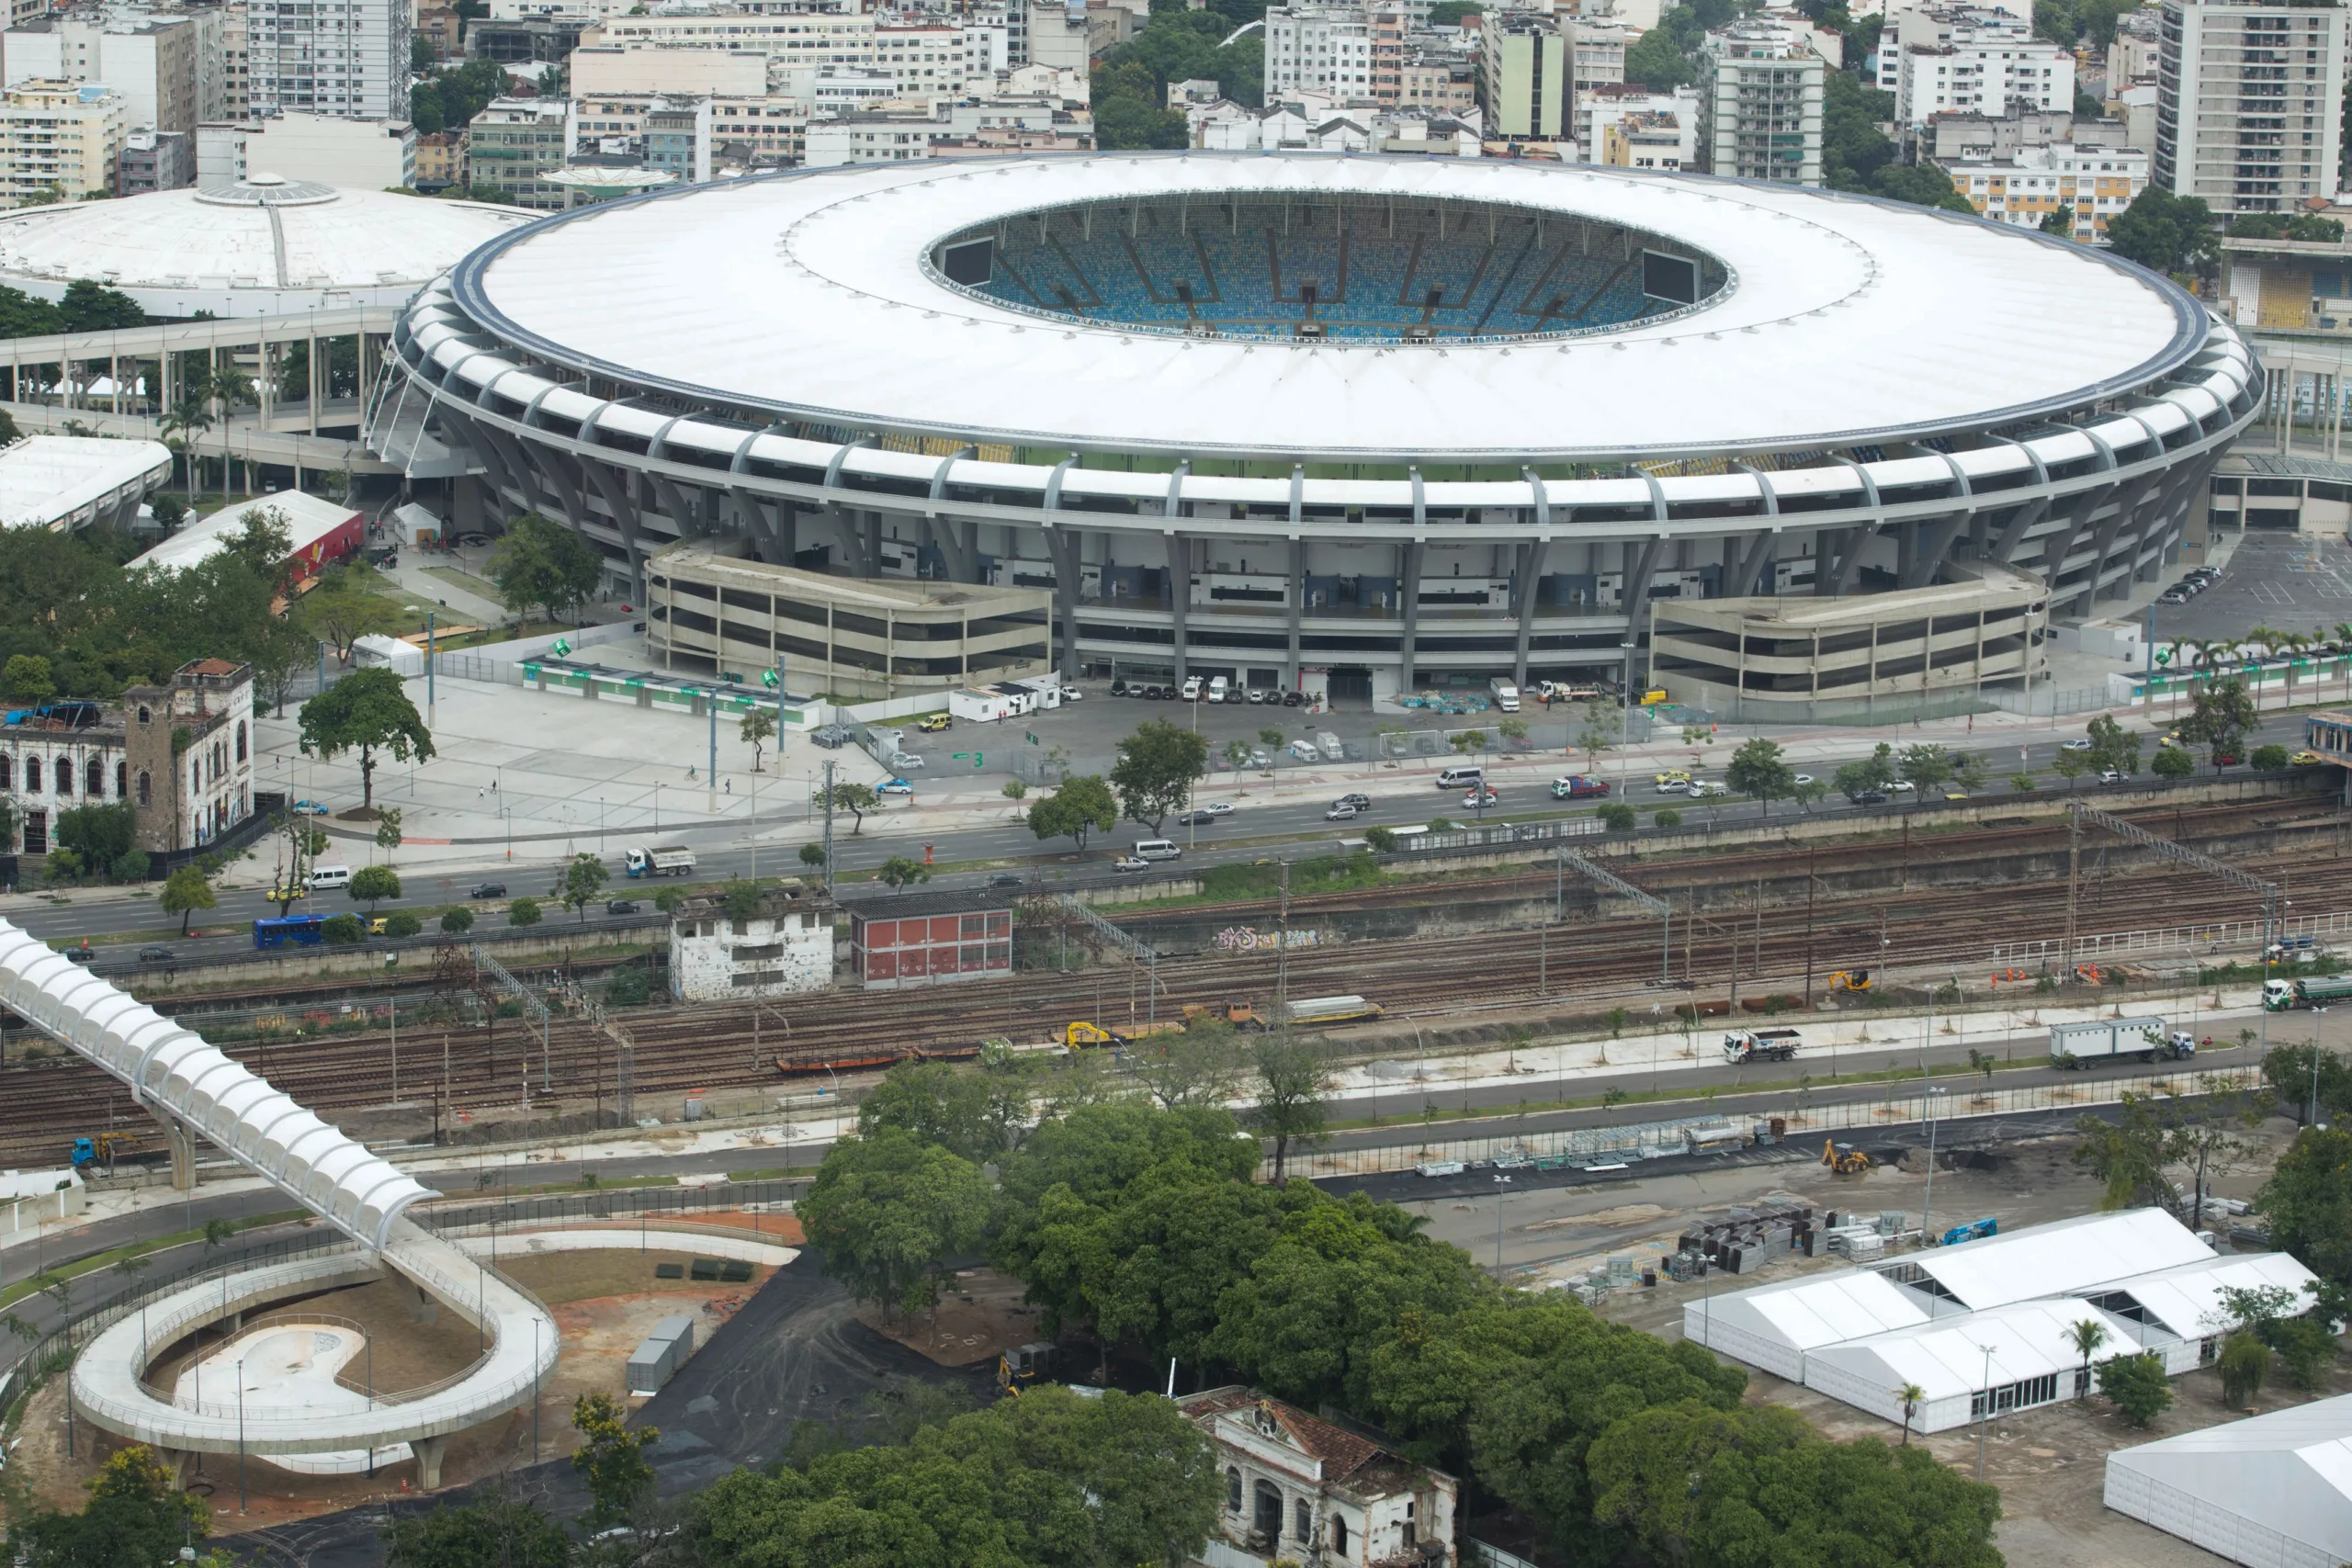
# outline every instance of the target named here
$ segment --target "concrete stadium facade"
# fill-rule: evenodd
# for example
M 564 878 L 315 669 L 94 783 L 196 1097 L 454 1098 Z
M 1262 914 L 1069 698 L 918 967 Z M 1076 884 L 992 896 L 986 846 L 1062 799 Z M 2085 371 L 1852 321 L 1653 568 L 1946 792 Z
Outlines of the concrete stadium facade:
M 2222 451 L 2260 409 L 2262 375 L 2240 336 L 2168 281 L 2086 248 L 1937 211 L 1815 191 L 1623 171 L 1482 162 L 1181 152 L 814 171 L 664 193 L 553 216 L 485 245 L 408 308 L 368 413 L 368 445 L 396 465 L 444 446 L 468 455 L 497 508 L 564 519 L 605 551 L 616 584 L 644 597 L 647 559 L 673 539 L 740 536 L 762 559 L 874 579 L 896 574 L 1052 591 L 1055 659 L 1065 673 L 1217 674 L 1253 685 L 1320 685 L 1342 700 L 1453 679 L 1585 677 L 1629 667 L 1658 601 L 1956 590 L 2024 573 L 2047 591 L 2001 683 L 2031 682 L 2048 615 L 2081 615 L 2162 571 Z M 1317 293 L 1283 277 L 1370 249 L 1375 223 L 1401 213 L 1448 241 L 1459 305 L 1409 267 L 1396 299 L 1434 326 L 1414 331 L 1186 321 L 1198 288 L 1165 288 L 1192 230 L 1264 224 L 1272 309 L 1317 316 Z M 1022 304 L 951 280 L 945 247 L 1019 232 L 1030 256 L 1106 220 L 1127 225 L 1132 320 L 1074 263 L 1080 293 Z M 1704 261 L 1707 292 L 1595 325 L 1534 286 L 1571 257 L 1631 268 L 1676 250 Z M 1506 302 L 1526 330 L 1491 326 Z

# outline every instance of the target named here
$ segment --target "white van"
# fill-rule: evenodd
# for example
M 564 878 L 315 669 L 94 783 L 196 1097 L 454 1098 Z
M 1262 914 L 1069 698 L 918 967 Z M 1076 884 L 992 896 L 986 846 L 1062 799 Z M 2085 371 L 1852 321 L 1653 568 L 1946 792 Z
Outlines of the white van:
M 1207 691 L 1207 700 L 1214 704 L 1222 704 L 1229 700 L 1230 694 L 1229 682 L 1227 676 L 1220 674 L 1211 678 Z
M 1465 788 L 1484 784 L 1483 768 L 1479 766 L 1453 766 L 1442 770 L 1437 780 L 1438 788 L 1445 789 Z
M 1137 840 L 1132 852 L 1136 858 L 1148 861 L 1163 861 L 1180 858 L 1183 852 L 1181 846 L 1172 840 L 1165 839 Z
M 346 864 L 327 864 L 315 866 L 308 877 L 308 886 L 311 891 L 318 892 L 346 888 L 352 881 L 352 869 Z
M 1497 677 L 1489 682 L 1489 692 L 1497 708 L 1503 713 L 1518 713 L 1521 709 L 1521 698 L 1519 689 L 1511 682 Z
M 1191 702 L 1199 700 L 1203 694 L 1204 683 L 1201 676 L 1192 675 L 1185 678 L 1182 684 L 1181 691 L 1182 700 Z

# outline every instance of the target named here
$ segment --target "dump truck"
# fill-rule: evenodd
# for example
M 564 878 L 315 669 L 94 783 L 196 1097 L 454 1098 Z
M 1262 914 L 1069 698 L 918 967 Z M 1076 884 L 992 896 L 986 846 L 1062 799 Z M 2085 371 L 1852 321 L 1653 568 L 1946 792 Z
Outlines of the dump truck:
M 2264 1007 L 2268 1011 L 2285 1011 L 2292 1009 L 2324 1007 L 2352 1000 L 2352 975 L 2293 980 L 2271 979 L 2265 982 Z
M 2191 1034 L 2171 1030 L 2165 1019 L 2152 1015 L 2055 1024 L 2050 1030 L 2049 1052 L 2052 1065 L 2064 1068 L 2077 1068 L 2094 1062 L 2127 1057 L 2146 1061 L 2184 1059 L 2194 1056 L 2197 1045 Z
M 1785 1061 L 1793 1059 L 1801 1045 L 1801 1032 L 1793 1027 L 1759 1030 L 1739 1030 L 1727 1033 L 1724 1039 L 1724 1052 L 1726 1062 L 1740 1065 L 1762 1061 Z
M 670 875 L 685 876 L 695 872 L 696 863 L 694 852 L 684 845 L 631 847 L 625 853 L 625 872 L 630 877 Z
M 1294 1000 L 1276 1010 L 1277 1019 L 1285 1016 L 1292 1026 L 1320 1026 L 1381 1018 L 1384 1010 L 1379 1005 L 1359 996 L 1340 996 Z

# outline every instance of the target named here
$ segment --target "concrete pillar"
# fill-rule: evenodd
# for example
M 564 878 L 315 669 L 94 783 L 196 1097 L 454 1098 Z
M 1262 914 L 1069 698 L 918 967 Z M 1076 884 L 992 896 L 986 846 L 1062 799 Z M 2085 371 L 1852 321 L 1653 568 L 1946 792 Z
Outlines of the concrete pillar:
M 1301 678 L 1302 626 L 1305 606 L 1306 544 L 1303 540 L 1294 537 L 1288 541 L 1288 566 L 1286 649 L 1284 677 L 1285 689 L 1298 689 Z
M 1189 604 L 1189 546 L 1183 536 L 1171 531 L 1165 536 L 1172 635 L 1173 678 L 1180 682 L 1187 677 L 1187 612 Z
M 325 367 L 322 366 L 318 338 L 313 334 L 306 339 L 308 390 L 307 404 L 307 433 L 314 438 L 318 434 L 319 405 L 327 393 L 328 378 Z
M 171 1161 L 171 1183 L 175 1190 L 191 1191 L 196 1184 L 196 1134 L 175 1117 L 155 1111 L 151 1109 L 164 1136 Z
M 187 1481 L 195 1456 L 188 1451 L 170 1449 L 156 1449 L 156 1456 L 171 1477 L 171 1485 L 175 1489 L 184 1488 Z
M 420 1488 L 426 1491 L 435 1490 L 441 1485 L 441 1469 L 448 1438 L 443 1436 L 410 1440 L 418 1465 Z
M 1402 694 L 1416 691 L 1415 678 L 1416 646 L 1423 547 L 1418 540 L 1398 546 L 1398 561 L 1400 630 L 1400 668 L 1398 692 Z

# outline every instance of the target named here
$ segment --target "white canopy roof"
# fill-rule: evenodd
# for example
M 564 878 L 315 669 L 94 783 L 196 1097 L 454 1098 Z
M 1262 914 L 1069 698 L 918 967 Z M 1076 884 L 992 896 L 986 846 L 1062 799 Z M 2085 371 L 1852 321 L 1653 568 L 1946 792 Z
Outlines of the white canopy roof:
M 2352 1394 L 2183 1434 L 2113 1453 L 2107 1461 L 2106 1505 L 2226 1557 L 2259 1568 L 2328 1568 L 2352 1559 Z
M 156 567 L 176 571 L 196 564 L 223 547 L 224 537 L 242 529 L 246 512 L 276 510 L 285 517 L 293 546 L 289 558 L 299 556 L 335 531 L 355 522 L 359 515 L 355 508 L 289 490 L 231 503 L 183 527 L 129 563 L 131 568 Z
M 93 507 L 126 494 L 141 494 L 167 479 L 173 459 L 169 450 L 158 442 L 96 437 L 34 435 L 0 450 L 0 527 L 63 527 L 88 521 Z
M 2154 1325 L 2181 1339 L 2199 1337 L 2228 1326 L 2231 1319 L 2222 1297 L 2224 1291 L 2276 1287 L 2294 1292 L 2298 1309 L 2310 1305 L 2308 1288 L 2316 1281 L 2315 1274 L 2285 1252 L 2207 1257 L 2201 1260 L 2146 1275 L 2099 1285 L 2077 1293 L 2111 1300 L 2113 1293 L 2129 1294 Z
M 862 166 L 731 181 L 575 210 L 484 248 L 455 274 L 459 303 L 481 324 L 564 366 L 696 399 L 825 422 L 1053 446 L 1447 457 L 1827 446 L 2003 422 L 2140 385 L 2196 352 L 2208 322 L 2178 289 L 2088 248 L 1914 207 L 1806 189 L 1535 163 L 1195 152 Z M 930 266 L 936 241 L 1026 210 L 1087 201 L 1189 197 L 1209 207 L 1234 192 L 1381 201 L 1489 201 L 1665 235 L 1719 257 L 1736 279 L 1694 312 L 1587 338 L 1460 345 L 1203 341 L 1090 321 L 1046 320 L 951 286 Z
M 1794 1349 L 1809 1351 L 1816 1348 L 1927 1322 L 1928 1315 L 1924 1299 L 1871 1272 L 1859 1270 L 1789 1280 L 1716 1299 L 1707 1305 L 1713 1319 Z
M 1903 1263 L 1933 1280 L 1966 1308 L 1979 1310 L 2022 1301 L 2085 1292 L 2087 1288 L 2188 1264 L 2210 1262 L 2214 1254 L 2177 1219 L 2163 1210 L 2146 1208 L 2075 1217 L 1956 1246 L 1928 1249 L 1905 1258 Z
M 2108 1329 L 2109 1344 L 2129 1346 L 2133 1340 L 2123 1323 L 2077 1301 L 2028 1303 L 1928 1322 L 1811 1352 L 1814 1362 L 1850 1373 L 1885 1390 L 1917 1383 L 1928 1403 L 2075 1370 L 2081 1360 L 2070 1337 L 2073 1325 L 2092 1318 Z

